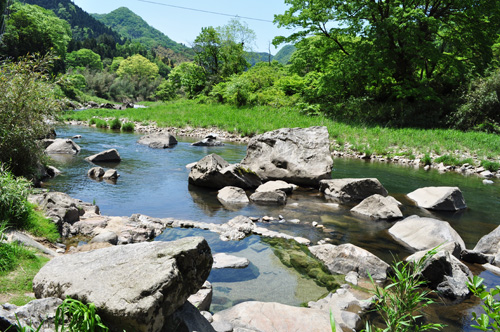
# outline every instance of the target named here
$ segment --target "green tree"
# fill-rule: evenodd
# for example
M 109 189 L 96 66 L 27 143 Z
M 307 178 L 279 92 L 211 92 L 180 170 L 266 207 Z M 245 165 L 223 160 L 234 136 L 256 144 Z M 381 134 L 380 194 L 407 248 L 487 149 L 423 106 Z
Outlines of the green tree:
M 206 73 L 204 69 L 198 65 L 194 63 L 190 62 L 184 62 L 177 66 L 170 72 L 168 81 L 170 81 L 172 85 L 175 89 L 181 90 L 181 92 L 185 93 L 188 98 L 193 98 L 197 95 L 202 92 L 206 85 L 207 79 Z
M 61 58 L 65 57 L 68 44 L 71 39 L 71 30 L 69 24 L 65 21 L 59 18 L 51 11 L 35 5 L 29 5 L 16 2 L 11 7 L 12 11 L 9 18 L 6 23 L 6 30 L 2 39 L 2 53 L 7 56 L 12 57 L 16 59 L 20 56 L 38 53 L 44 55 L 52 51 Z
M 79 68 L 86 68 L 98 70 L 103 70 L 103 64 L 99 55 L 88 49 L 83 48 L 72 52 L 67 55 L 66 60 L 67 67 Z
M 121 62 L 117 71 L 117 75 L 121 77 L 127 76 L 132 78 L 141 80 L 142 79 L 153 80 L 158 77 L 159 70 L 158 66 L 143 56 L 138 54 L 136 54 L 122 61 Z
M 297 31 L 286 37 L 277 37 L 273 42 L 277 44 L 284 42 L 297 41 L 311 35 L 318 35 L 331 41 L 337 51 L 346 56 L 355 58 L 351 65 L 360 67 L 364 74 L 360 77 L 368 92 L 384 99 L 393 98 L 397 99 L 432 98 L 435 91 L 443 93 L 464 80 L 470 71 L 480 73 L 486 69 L 491 59 L 491 47 L 497 35 L 500 17 L 500 7 L 497 1 L 481 0 L 418 0 L 414 1 L 398 0 L 362 1 L 320 0 L 316 1 L 292 0 L 284 0 L 291 7 L 283 14 L 274 16 L 279 27 L 286 27 Z
M 48 58 L 34 60 L 26 58 L 21 58 L 17 63 L 7 62 L 0 64 L 0 163 L 7 165 L 14 175 L 29 177 L 36 175 L 43 153 L 38 140 L 46 135 L 49 129 L 47 122 L 61 107 L 54 95 L 53 86 L 48 81 L 47 68 L 51 66 Z

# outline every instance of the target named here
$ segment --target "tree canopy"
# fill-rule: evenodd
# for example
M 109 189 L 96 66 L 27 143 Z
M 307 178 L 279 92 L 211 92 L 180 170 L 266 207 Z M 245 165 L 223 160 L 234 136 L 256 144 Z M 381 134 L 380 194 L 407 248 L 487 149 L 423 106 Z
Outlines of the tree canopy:
M 83 48 L 79 50 L 71 52 L 67 55 L 66 62 L 68 67 L 79 68 L 86 68 L 98 70 L 103 70 L 103 65 L 100 56 L 92 51 L 88 49 Z
M 117 73 L 119 77 L 128 76 L 137 79 L 145 79 L 150 80 L 154 79 L 158 76 L 159 70 L 158 66 L 150 61 L 146 58 L 139 54 L 136 54 L 120 62 L 119 69 L 118 67 Z

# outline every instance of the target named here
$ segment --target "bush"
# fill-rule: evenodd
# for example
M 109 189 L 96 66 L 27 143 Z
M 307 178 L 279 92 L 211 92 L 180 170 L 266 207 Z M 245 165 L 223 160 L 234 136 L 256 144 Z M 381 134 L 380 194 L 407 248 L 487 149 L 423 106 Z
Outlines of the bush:
M 133 122 L 126 122 L 122 124 L 121 130 L 125 132 L 133 132 L 135 126 Z
M 19 227 L 23 227 L 28 219 L 30 213 L 30 209 L 28 204 L 27 197 L 30 191 L 30 182 L 21 177 L 17 178 L 9 171 L 7 171 L 4 167 L 0 165 L 0 223 L 2 224 L 7 223 L 13 226 Z
M 500 167 L 500 163 L 496 162 L 494 162 L 486 160 L 482 160 L 480 164 L 483 167 L 488 170 L 492 172 L 497 172 Z
M 474 275 L 473 279 L 469 279 L 468 286 L 469 289 L 473 294 L 481 299 L 483 303 L 481 306 L 485 312 L 479 316 L 474 312 L 472 312 L 473 321 L 474 321 L 479 325 L 472 325 L 473 328 L 484 331 L 500 331 L 500 303 L 497 298 L 500 293 L 500 286 L 496 286 L 488 291 L 486 291 L 486 287 L 483 285 L 484 279 Z
M 114 119 L 109 121 L 109 128 L 111 129 L 118 130 L 122 127 L 121 122 L 118 117 Z
M 96 331 L 94 332 L 102 331 L 106 331 L 110 330 L 103 324 L 99 315 L 97 314 L 95 305 L 93 303 L 85 304 L 80 301 L 70 298 L 66 298 L 62 304 L 56 309 L 55 324 L 56 331 Z M 65 330 L 65 322 L 68 321 L 68 326 Z
M 55 97 L 53 85 L 48 82 L 49 77 L 47 73 L 53 58 L 48 57 L 42 58 L 20 58 L 17 63 L 7 62 L 0 63 L 0 163 L 6 164 L 14 175 L 29 178 L 38 177 L 39 169 L 43 155 L 43 151 L 37 142 L 49 132 L 47 120 L 54 116 L 57 111 L 61 110 L 61 106 Z

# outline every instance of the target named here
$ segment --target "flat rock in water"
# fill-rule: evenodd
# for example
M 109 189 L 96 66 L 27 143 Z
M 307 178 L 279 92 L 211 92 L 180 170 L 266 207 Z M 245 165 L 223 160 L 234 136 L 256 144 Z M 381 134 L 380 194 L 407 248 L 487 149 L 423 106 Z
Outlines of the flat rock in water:
M 236 204 L 248 204 L 249 200 L 244 190 L 240 188 L 232 186 L 228 186 L 218 191 L 217 199 L 223 204 L 227 204 L 229 205 Z
M 253 193 L 250 197 L 251 198 L 249 199 L 258 204 L 267 204 L 282 205 L 286 204 L 287 197 L 285 193 L 280 190 L 276 190 L 274 191 L 257 192 Z
M 250 263 L 248 259 L 244 257 L 240 257 L 232 255 L 229 255 L 225 253 L 218 253 L 213 255 L 213 258 L 214 262 L 212 266 L 213 269 L 234 268 L 238 269 L 239 268 L 243 268 L 247 267 Z
M 222 325 L 221 323 L 226 323 L 233 327 L 233 331 L 245 331 L 244 328 L 253 331 L 263 331 L 284 332 L 297 331 L 320 332 L 331 331 L 330 320 L 330 314 L 327 310 L 322 310 L 291 306 L 283 304 L 271 302 L 266 302 L 251 301 L 240 303 L 233 307 L 216 313 L 213 317 L 213 326 Z M 338 331 L 340 331 L 340 326 L 338 325 Z
M 444 244 L 448 244 L 451 245 L 453 255 L 459 257 L 461 251 L 466 248 L 463 240 L 457 232 L 452 228 L 448 222 L 430 218 L 420 217 L 415 215 L 406 218 L 394 224 L 389 230 L 389 234 L 395 238 L 395 239 L 411 249 L 416 251 L 429 250 Z
M 209 275 L 213 261 L 209 246 L 202 237 L 192 237 L 170 242 L 159 241 L 117 246 L 87 252 L 61 256 L 52 259 L 38 272 L 33 281 L 33 287 L 36 298 L 57 297 L 63 299 L 69 296 L 74 299 L 94 303 L 98 309 L 101 316 L 113 330 L 141 331 L 156 332 L 163 331 L 165 319 L 185 303 L 188 297 L 199 289 Z
M 259 186 L 256 190 L 256 192 L 270 192 L 278 190 L 280 190 L 286 193 L 287 194 L 291 194 L 293 191 L 295 186 L 284 181 L 280 180 L 276 180 L 274 181 L 269 181 Z
M 308 128 L 283 128 L 252 137 L 249 142 L 246 157 L 242 160 L 241 164 L 257 174 L 263 181 L 276 180 L 281 180 L 298 185 L 318 187 L 320 180 L 331 178 L 331 173 L 333 166 L 333 160 L 329 148 L 330 144 L 328 131 L 326 127 L 312 127 Z
M 139 144 L 147 145 L 151 148 L 163 149 L 168 148 L 175 146 L 178 142 L 174 136 L 168 133 L 159 132 L 161 133 L 149 134 L 141 137 L 138 141 Z
M 356 272 L 361 276 L 367 278 L 369 273 L 373 279 L 382 280 L 386 279 L 389 265 L 376 256 L 366 250 L 348 243 L 336 246 L 331 244 L 318 245 L 309 247 L 310 252 L 317 258 L 325 264 L 331 274 L 346 274 L 352 271 Z
M 350 210 L 352 212 L 369 218 L 374 220 L 402 218 L 403 214 L 399 208 L 400 203 L 397 200 L 390 196 L 385 197 L 379 194 L 375 194 L 365 199 L 359 204 Z
M 388 195 L 387 189 L 385 189 L 377 178 L 344 178 L 342 179 L 333 179 L 320 181 L 320 191 L 324 193 L 328 197 L 335 199 L 343 203 L 361 201 L 370 196 L 378 194 L 384 197 Z
M 462 193 L 458 187 L 441 187 L 428 187 L 420 188 L 406 195 L 420 207 L 433 210 L 454 211 L 467 208 Z
M 46 153 L 51 154 L 70 154 L 75 155 L 79 153 L 81 149 L 79 146 L 70 139 L 55 139 L 53 143 L 49 145 L 48 146 L 45 150 Z
M 96 154 L 85 158 L 87 161 L 95 163 L 100 162 L 117 162 L 121 161 L 121 157 L 116 149 L 109 149 Z

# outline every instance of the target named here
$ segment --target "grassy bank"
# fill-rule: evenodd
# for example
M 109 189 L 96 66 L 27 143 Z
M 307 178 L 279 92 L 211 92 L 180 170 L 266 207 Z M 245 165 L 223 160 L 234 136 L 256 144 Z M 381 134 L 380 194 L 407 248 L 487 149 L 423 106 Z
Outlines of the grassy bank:
M 233 106 L 217 104 L 197 104 L 186 99 L 174 102 L 166 103 L 151 103 L 147 109 L 108 110 L 88 110 L 77 112 L 65 112 L 60 118 L 64 120 L 88 120 L 93 117 L 115 117 L 126 118 L 130 121 L 143 122 L 154 122 L 163 127 L 184 127 L 188 126 L 206 128 L 215 127 L 231 132 L 249 136 L 284 127 L 292 127 L 327 126 L 331 137 L 338 146 L 334 147 L 341 150 L 346 147 L 362 153 L 390 156 L 395 155 L 404 155 L 410 158 L 414 156 L 421 157 L 426 154 L 433 155 L 446 155 L 455 156 L 458 160 L 477 155 L 477 159 L 498 159 L 500 155 L 500 136 L 481 132 L 465 132 L 440 129 L 428 130 L 407 128 L 399 129 L 371 126 L 352 125 L 334 121 L 323 116 L 307 116 L 294 109 L 263 107 L 253 107 L 237 108 Z

